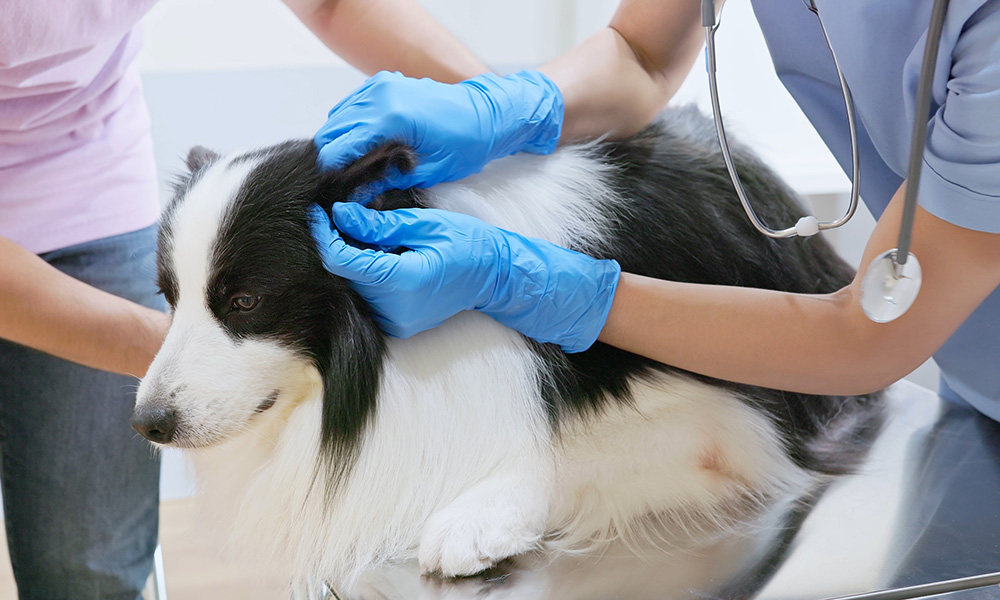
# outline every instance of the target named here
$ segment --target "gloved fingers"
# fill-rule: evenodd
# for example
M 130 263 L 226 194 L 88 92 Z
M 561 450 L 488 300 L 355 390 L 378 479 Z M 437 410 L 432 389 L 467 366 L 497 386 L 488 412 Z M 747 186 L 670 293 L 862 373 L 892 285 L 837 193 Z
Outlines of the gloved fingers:
M 465 172 L 456 173 L 453 169 L 449 170 L 445 168 L 440 159 L 428 159 L 418 154 L 418 164 L 410 171 L 405 173 L 397 171 L 388 175 L 384 180 L 388 190 L 390 189 L 428 188 L 439 183 L 451 182 L 476 172 L 470 168 Z
M 401 122 L 397 118 L 396 123 L 387 120 L 392 113 L 388 108 L 391 104 L 389 99 L 381 98 L 377 88 L 385 89 L 385 82 L 393 79 L 406 80 L 404 76 L 397 72 L 382 71 L 369 79 L 358 89 L 344 98 L 329 111 L 327 121 L 314 136 L 314 144 L 320 149 L 333 142 L 360 129 L 365 131 L 364 139 L 353 142 L 354 146 L 366 146 L 364 142 L 371 141 L 367 148 L 339 164 L 330 165 L 330 167 L 340 167 L 382 143 L 387 137 L 386 131 L 397 130 L 409 124 L 405 119 Z
M 454 181 L 472 173 L 471 168 L 469 173 L 456 173 L 443 171 L 439 161 L 435 162 L 420 162 L 413 170 L 402 172 L 394 168 L 388 172 L 380 179 L 360 187 L 353 192 L 350 201 L 367 206 L 373 198 L 389 190 L 404 190 L 412 188 L 427 188 L 439 183 Z
M 333 217 L 338 229 L 356 240 L 372 245 L 395 247 L 401 246 L 418 247 L 427 243 L 429 229 L 438 224 L 440 220 L 433 217 L 431 211 L 415 209 L 402 209 L 387 211 L 379 211 L 368 209 L 358 204 L 350 203 L 334 203 L 333 208 Z
M 430 327 L 423 327 L 411 325 L 395 321 L 379 313 L 376 307 L 373 307 L 373 317 L 380 328 L 390 336 L 396 338 L 405 339 L 410 337 Z
M 328 117 L 333 117 L 344 108 L 353 104 L 371 88 L 385 78 L 388 72 L 382 71 L 367 79 L 357 88 L 346 96 L 335 105 L 331 109 L 328 113 Z
M 348 199 L 349 203 L 359 204 L 366 207 L 378 196 L 383 193 L 388 189 L 381 181 L 376 181 L 357 187 L 350 195 Z
M 365 184 L 355 189 L 352 193 L 348 201 L 360 204 L 367 207 L 375 197 L 389 190 L 403 190 L 418 186 L 418 183 L 414 181 L 414 176 L 413 172 L 402 173 L 397 168 L 393 167 L 380 179 Z
M 359 127 L 366 126 L 369 116 L 365 106 L 357 95 L 352 95 L 347 97 L 331 110 L 326 122 L 322 125 L 314 136 L 314 144 L 320 150 L 326 145 L 350 133 Z
M 359 96 L 363 96 L 374 84 L 374 77 L 370 77 L 355 90 L 341 99 L 338 103 L 334 104 L 328 113 L 326 113 L 327 119 L 331 119 L 346 107 L 350 106 L 356 102 Z
M 373 311 L 373 318 L 382 330 L 391 337 L 403 339 L 410 337 L 410 333 L 393 321 L 385 317 L 376 311 Z
M 341 135 L 334 136 L 327 140 L 327 136 L 318 134 L 313 140 L 318 149 L 318 157 L 317 162 L 321 170 L 327 170 L 340 169 L 360 158 L 386 141 L 385 135 L 373 132 L 370 128 L 362 125 L 353 125 L 350 129 Z
M 318 150 L 322 150 L 325 146 L 338 139 L 348 134 L 356 128 L 360 126 L 361 122 L 357 119 L 341 119 L 335 120 L 331 118 L 326 122 L 322 126 L 313 137 L 314 145 Z
M 398 260 L 397 256 L 373 250 L 356 248 L 347 244 L 336 230 L 332 228 L 330 220 L 325 211 L 317 205 L 311 205 L 308 214 L 311 232 L 319 248 L 324 268 L 332 274 L 358 283 L 369 284 L 381 281 L 392 268 L 391 261 Z

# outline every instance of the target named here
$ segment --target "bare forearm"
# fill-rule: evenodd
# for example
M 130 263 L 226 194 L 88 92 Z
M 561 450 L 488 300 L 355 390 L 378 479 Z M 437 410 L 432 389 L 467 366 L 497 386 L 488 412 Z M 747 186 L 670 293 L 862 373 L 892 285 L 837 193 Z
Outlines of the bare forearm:
M 896 244 L 905 185 L 898 190 L 879 221 L 866 248 L 861 270 L 848 287 L 830 295 L 809 295 L 722 286 L 695 285 L 662 281 L 623 274 L 600 340 L 680 368 L 723 379 L 779 389 L 818 394 L 852 394 L 876 390 L 904 376 L 930 357 L 1000 283 L 1000 235 L 966 230 L 935 217 L 918 206 L 915 220 L 912 249 L 922 265 L 923 284 L 915 302 L 905 314 L 890 323 L 874 323 L 862 313 L 859 286 L 872 259 Z
M 382 70 L 397 71 L 412 77 L 427 77 L 444 82 L 455 82 L 464 80 L 489 70 L 464 45 L 417 4 L 410 0 L 328 0 L 321 2 L 310 0 L 286 0 L 287 4 L 324 44 L 355 67 L 369 74 Z
M 876 325 L 863 323 L 864 316 L 850 304 L 856 302 L 850 290 L 828 295 L 802 295 L 755 289 L 675 283 L 623 274 L 609 318 L 599 339 L 607 343 L 694 372 L 748 384 L 806 393 L 829 394 L 853 394 L 878 390 L 913 369 L 916 365 L 869 360 L 881 345 Z
M 119 373 L 142 376 L 158 350 L 169 324 L 167 315 L 94 288 L 62 273 L 34 255 L 6 239 L 0 238 L 0 331 L 0 337 L 91 367 Z
M 702 44 L 699 22 L 698 2 L 632 0 L 623 2 L 609 26 L 599 31 L 577 47 L 540 68 L 562 91 L 566 108 L 562 137 L 564 142 L 588 139 L 604 135 L 623 137 L 639 131 L 659 112 L 684 81 Z

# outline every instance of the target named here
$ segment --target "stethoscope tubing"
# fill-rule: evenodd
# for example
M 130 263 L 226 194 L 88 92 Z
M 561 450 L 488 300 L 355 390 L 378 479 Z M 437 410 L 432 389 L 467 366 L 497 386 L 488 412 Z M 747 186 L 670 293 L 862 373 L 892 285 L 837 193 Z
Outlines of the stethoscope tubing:
M 765 225 L 753 209 L 736 169 L 729 145 L 721 112 L 716 73 L 716 48 L 714 36 L 721 23 L 721 15 L 717 19 L 713 0 L 702 0 L 702 23 L 705 28 L 706 44 L 706 64 L 713 115 L 722 155 L 731 179 L 742 206 L 750 221 L 759 232 L 766 236 L 777 239 L 782 239 L 803 235 L 801 228 L 794 227 L 778 230 Z M 843 94 L 850 133 L 852 153 L 852 178 L 851 199 L 847 210 L 844 215 L 834 221 L 816 222 L 815 232 L 837 228 L 847 223 L 854 215 L 859 204 L 860 180 L 860 159 L 855 112 L 852 95 L 817 9 L 811 0 L 804 0 L 808 9 L 816 15 L 825 40 L 833 58 Z
M 918 294 L 922 277 L 919 262 L 910 252 L 928 126 L 926 120 L 929 116 L 934 73 L 949 0 L 934 0 L 930 21 L 925 39 L 925 46 L 916 98 L 902 214 L 896 248 L 884 252 L 874 259 L 862 281 L 861 290 L 861 304 L 865 314 L 875 322 L 883 323 L 893 320 L 906 312 Z M 758 218 L 749 201 L 735 168 L 722 119 L 716 77 L 716 55 L 714 37 L 721 21 L 716 14 L 714 0 L 702 0 L 702 23 L 706 31 L 706 63 L 713 114 L 723 157 L 739 199 L 750 221 L 759 232 L 771 238 L 783 238 L 812 235 L 820 231 L 840 227 L 852 218 L 858 205 L 860 182 L 860 156 L 854 107 L 850 90 L 814 0 L 802 0 L 806 7 L 816 15 L 826 43 L 832 55 L 844 97 L 850 131 L 853 164 L 851 202 L 846 214 L 834 221 L 820 222 L 814 217 L 802 217 L 795 227 L 779 230 L 768 227 Z

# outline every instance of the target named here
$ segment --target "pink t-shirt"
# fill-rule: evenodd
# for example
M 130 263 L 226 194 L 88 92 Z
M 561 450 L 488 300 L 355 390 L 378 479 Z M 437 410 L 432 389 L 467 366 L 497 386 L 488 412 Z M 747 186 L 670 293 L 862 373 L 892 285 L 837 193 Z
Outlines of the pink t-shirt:
M 147 112 L 134 59 L 142 43 L 138 23 L 156 0 L 1 0 L 0 5 L 0 234 L 37 253 L 135 230 L 154 223 L 159 213 L 158 190 Z

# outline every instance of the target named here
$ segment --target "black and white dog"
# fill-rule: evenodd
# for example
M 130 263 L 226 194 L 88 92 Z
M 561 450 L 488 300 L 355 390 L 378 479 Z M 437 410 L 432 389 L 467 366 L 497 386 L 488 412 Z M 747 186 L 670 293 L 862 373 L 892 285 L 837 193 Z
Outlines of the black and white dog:
M 208 506 L 213 506 L 237 549 L 282 568 L 291 578 L 349 582 L 372 566 L 418 556 L 422 569 L 448 576 L 475 574 L 502 559 L 540 547 L 581 548 L 637 533 L 651 520 L 693 534 L 732 527 L 774 497 L 815 488 L 859 465 L 883 420 L 882 396 L 818 397 L 746 386 L 701 377 L 601 344 L 574 356 L 532 341 L 478 313 L 463 313 L 432 330 L 404 340 L 386 338 L 349 284 L 324 271 L 306 220 L 310 203 L 328 208 L 391 168 L 407 168 L 411 153 L 398 145 L 381 148 L 340 172 L 319 173 L 313 143 L 302 140 L 228 158 L 195 148 L 161 224 L 158 277 L 174 318 L 167 339 L 140 387 L 132 425 L 154 443 L 187 449 Z M 456 183 L 382 195 L 377 207 L 426 206 L 468 213 L 509 230 L 544 239 L 596 256 L 616 258 L 626 271 L 664 279 L 818 293 L 833 292 L 853 276 L 821 238 L 774 241 L 754 232 L 732 191 L 709 121 L 694 109 L 667 110 L 655 124 L 628 140 L 565 147 L 550 156 L 517 155 L 492 163 L 481 173 Z M 773 223 L 795 222 L 802 214 L 791 192 L 747 150 L 735 155 L 747 189 L 763 219 Z

